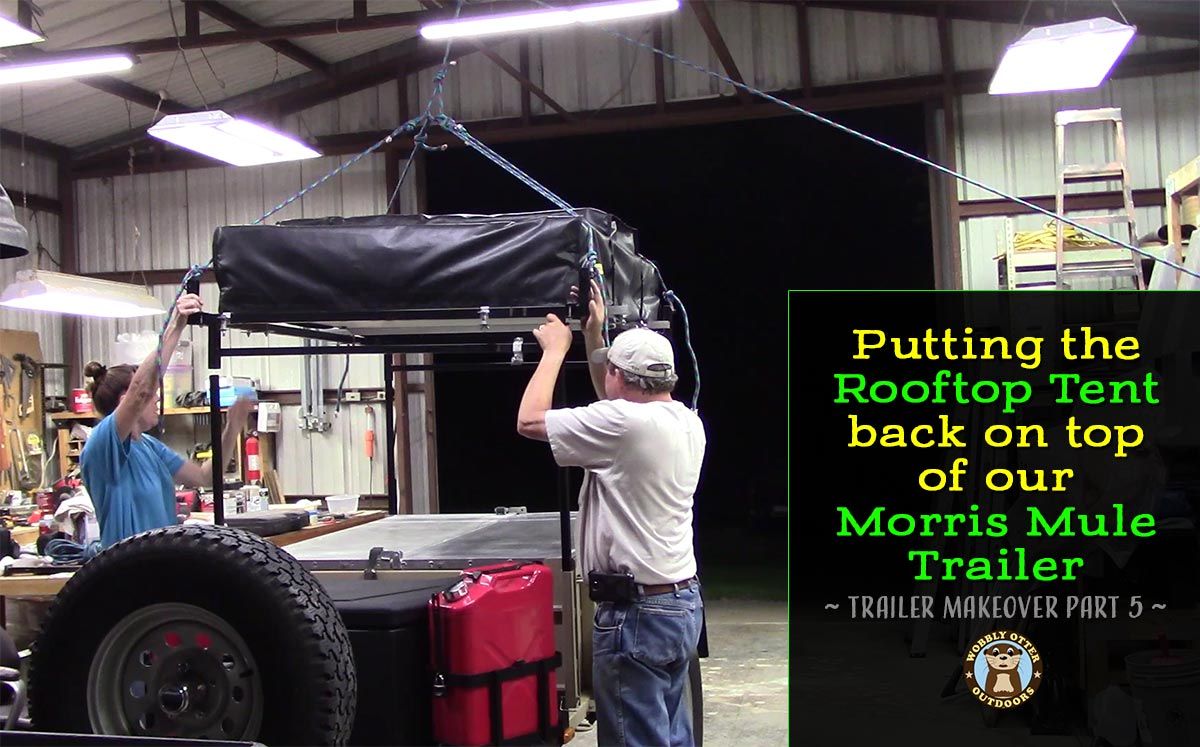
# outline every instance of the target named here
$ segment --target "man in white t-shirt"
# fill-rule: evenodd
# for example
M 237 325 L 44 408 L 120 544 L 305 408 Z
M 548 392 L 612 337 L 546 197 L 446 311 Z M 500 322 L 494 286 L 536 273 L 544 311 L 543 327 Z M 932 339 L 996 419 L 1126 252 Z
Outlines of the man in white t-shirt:
M 597 708 L 599 745 L 682 747 L 693 743 L 689 705 L 681 701 L 689 663 L 698 643 L 703 614 L 692 539 L 692 508 L 706 443 L 703 425 L 695 413 L 671 396 L 677 379 L 671 342 L 650 329 L 632 329 L 617 336 L 610 347 L 603 348 L 604 307 L 598 287 L 593 283 L 585 338 L 593 384 L 600 401 L 586 407 L 551 409 L 554 386 L 573 339 L 569 327 L 552 314 L 534 333 L 544 353 L 521 399 L 517 431 L 527 438 L 548 441 L 558 465 L 583 467 L 585 475 L 580 495 L 579 556 L 597 606 L 593 634 L 593 687 Z

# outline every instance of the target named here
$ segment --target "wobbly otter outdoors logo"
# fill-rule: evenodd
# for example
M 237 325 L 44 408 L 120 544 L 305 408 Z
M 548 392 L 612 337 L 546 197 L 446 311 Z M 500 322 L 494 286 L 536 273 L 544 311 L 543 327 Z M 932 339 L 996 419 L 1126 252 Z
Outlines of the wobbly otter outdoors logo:
M 964 665 L 964 676 L 973 695 L 985 705 L 1002 709 L 1013 708 L 1026 702 L 1040 686 L 1043 676 L 1043 664 L 1039 653 L 1031 641 L 1023 635 L 1009 631 L 997 631 L 986 635 L 973 644 L 967 652 Z

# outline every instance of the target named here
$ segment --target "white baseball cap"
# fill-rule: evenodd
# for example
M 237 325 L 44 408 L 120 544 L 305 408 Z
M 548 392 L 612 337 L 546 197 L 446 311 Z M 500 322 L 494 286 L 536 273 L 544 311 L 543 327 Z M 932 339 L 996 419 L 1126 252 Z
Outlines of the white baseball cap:
M 598 348 L 592 353 L 592 363 L 608 363 L 618 368 L 633 374 L 649 378 L 667 378 L 674 374 L 675 367 L 673 349 L 670 341 L 664 336 L 646 328 L 634 328 L 619 334 L 609 347 Z

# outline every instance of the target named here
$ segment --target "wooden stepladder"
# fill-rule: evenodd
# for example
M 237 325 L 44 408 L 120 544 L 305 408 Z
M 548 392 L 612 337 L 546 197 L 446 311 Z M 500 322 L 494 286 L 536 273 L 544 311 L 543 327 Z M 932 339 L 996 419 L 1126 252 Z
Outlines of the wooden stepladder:
M 1056 212 L 1088 227 L 1093 227 L 1108 233 L 1124 223 L 1130 245 L 1136 245 L 1137 238 L 1123 119 L 1120 108 L 1100 108 L 1087 110 L 1068 110 L 1056 112 L 1055 119 L 1056 161 L 1058 180 L 1056 196 Z M 1141 289 L 1145 287 L 1139 254 L 1111 244 L 1106 247 L 1091 247 L 1086 258 L 1074 259 L 1070 248 L 1064 248 L 1064 223 L 1056 222 L 1056 247 L 1055 252 L 1056 288 L 1071 288 L 1073 282 L 1085 278 L 1110 278 L 1114 280 L 1132 280 L 1135 288 Z M 1065 162 L 1067 128 L 1082 124 L 1106 124 L 1113 135 L 1115 160 L 1104 163 L 1078 164 Z M 1103 215 L 1069 216 L 1065 209 L 1066 187 L 1072 183 L 1119 182 L 1124 207 Z M 1110 248 L 1115 251 L 1098 253 L 1094 249 Z

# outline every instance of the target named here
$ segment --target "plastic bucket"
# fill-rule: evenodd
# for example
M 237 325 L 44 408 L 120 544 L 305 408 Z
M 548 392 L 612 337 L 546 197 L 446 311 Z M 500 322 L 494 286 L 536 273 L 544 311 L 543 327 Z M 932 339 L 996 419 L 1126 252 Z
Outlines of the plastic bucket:
M 138 367 L 148 356 L 156 350 L 158 343 L 158 334 L 151 330 L 144 330 L 136 333 L 130 332 L 121 334 L 117 336 L 109 366 L 123 364 Z
M 335 514 L 348 514 L 357 512 L 360 496 L 356 495 L 339 495 L 326 497 L 326 502 L 329 512 Z
M 179 395 L 189 393 L 192 389 L 192 369 L 190 345 L 187 341 L 180 341 L 165 370 L 163 380 L 163 396 L 167 407 L 178 407 L 176 400 Z
M 1134 653 L 1126 657 L 1126 668 L 1133 694 L 1148 733 L 1147 744 L 1157 747 L 1200 747 L 1200 650 L 1172 650 L 1166 653 L 1155 650 Z

